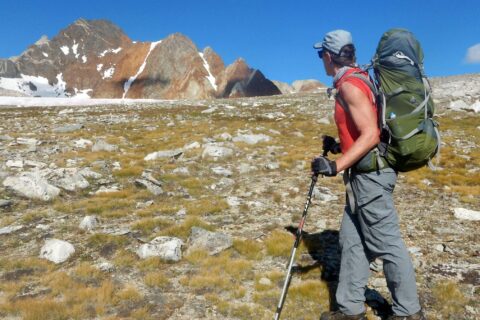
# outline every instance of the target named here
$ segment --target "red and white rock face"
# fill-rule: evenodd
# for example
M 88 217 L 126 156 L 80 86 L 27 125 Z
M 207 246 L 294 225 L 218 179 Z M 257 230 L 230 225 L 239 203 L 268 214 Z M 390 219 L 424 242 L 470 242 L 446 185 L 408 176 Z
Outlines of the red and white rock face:
M 44 36 L 18 57 L 0 61 L 0 89 L 12 90 L 33 96 L 88 96 L 96 98 L 129 98 L 188 99 L 266 95 L 280 94 L 278 88 L 260 72 L 249 67 L 241 58 L 226 68 L 221 58 L 209 46 L 201 52 L 190 39 L 179 33 L 173 34 L 158 42 L 134 42 L 119 28 L 109 21 L 79 19 L 63 30 L 50 41 Z

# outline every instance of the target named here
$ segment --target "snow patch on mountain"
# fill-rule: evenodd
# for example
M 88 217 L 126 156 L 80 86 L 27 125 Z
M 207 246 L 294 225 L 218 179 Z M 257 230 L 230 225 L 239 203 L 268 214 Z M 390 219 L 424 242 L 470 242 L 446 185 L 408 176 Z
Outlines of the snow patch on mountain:
M 98 64 L 97 67 L 97 71 L 100 72 L 102 70 L 103 66 L 103 64 Z
M 102 79 L 108 79 L 112 78 L 113 75 L 115 71 L 115 67 L 113 66 L 109 68 L 104 71 L 103 74 Z
M 49 56 L 47 53 L 43 52 L 42 51 L 43 56 L 48 58 Z
M 64 55 L 68 55 L 70 50 L 68 46 L 63 46 L 59 49 L 61 49 L 64 54 Z
M 109 49 L 105 50 L 101 53 L 100 53 L 99 57 L 103 57 L 107 54 L 111 53 L 115 54 L 119 53 L 122 49 L 120 46 L 119 48 L 113 49 Z
M 157 45 L 161 43 L 163 41 L 161 40 L 156 42 L 151 42 L 149 51 L 146 56 L 143 63 L 142 64 L 135 75 L 130 77 L 129 78 L 124 84 L 124 92 L 122 98 L 123 99 L 125 98 L 131 86 L 136 79 L 144 70 L 146 66 L 147 60 L 151 53 Z
M 82 62 L 85 63 L 87 62 L 87 57 L 88 56 L 84 55 L 82 57 Z
M 32 96 L 57 97 L 68 97 L 69 95 L 65 91 L 66 87 L 66 83 L 63 79 L 63 74 L 61 73 L 56 76 L 57 82 L 53 85 L 49 83 L 48 79 L 40 76 L 32 76 L 21 74 L 21 78 L 0 78 L 0 88 L 11 90 L 23 93 Z
M 74 44 L 72 46 L 72 51 L 75 56 L 75 58 L 77 58 L 78 60 L 79 55 L 78 51 L 77 53 L 78 47 L 79 44 L 75 42 L 75 41 L 74 39 Z
M 216 92 L 217 90 L 216 79 L 212 74 L 210 70 L 210 67 L 208 63 L 204 57 L 204 54 L 201 52 L 199 52 L 199 55 L 202 59 L 204 63 L 203 65 L 205 68 L 208 74 L 206 77 L 214 89 Z

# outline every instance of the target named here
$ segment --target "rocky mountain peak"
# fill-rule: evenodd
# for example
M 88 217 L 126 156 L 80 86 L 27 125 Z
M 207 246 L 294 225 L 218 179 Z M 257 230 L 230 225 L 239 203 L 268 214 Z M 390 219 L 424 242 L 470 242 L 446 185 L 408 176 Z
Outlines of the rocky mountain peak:
M 80 18 L 62 30 L 50 40 L 45 35 L 17 58 L 8 60 L 8 67 L 0 71 L 0 88 L 19 91 L 34 96 L 72 96 L 80 94 L 98 98 L 149 98 L 172 99 L 186 98 L 191 99 L 225 97 L 231 96 L 231 90 L 237 84 L 236 96 L 245 96 L 270 94 L 275 86 L 260 73 L 261 77 L 240 57 L 234 63 L 226 68 L 222 59 L 210 46 L 200 51 L 192 40 L 182 33 L 171 34 L 161 41 L 151 42 L 133 42 L 118 26 L 107 20 L 89 20 Z M 245 85 L 252 79 L 262 79 L 257 85 L 262 84 L 259 88 Z M 11 80 L 2 80 L 2 76 Z
M 40 39 L 35 42 L 36 47 L 37 46 L 41 46 L 46 44 L 50 41 L 49 40 L 47 35 L 42 35 Z

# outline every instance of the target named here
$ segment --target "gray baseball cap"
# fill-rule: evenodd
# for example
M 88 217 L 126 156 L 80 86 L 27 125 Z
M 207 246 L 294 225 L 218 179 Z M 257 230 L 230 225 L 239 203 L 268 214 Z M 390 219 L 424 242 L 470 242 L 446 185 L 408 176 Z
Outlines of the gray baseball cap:
M 322 42 L 319 42 L 314 45 L 314 48 L 319 50 L 319 55 L 324 49 L 338 55 L 343 47 L 350 44 L 353 45 L 353 41 L 350 32 L 343 30 L 333 30 L 335 31 L 328 32 L 325 36 Z

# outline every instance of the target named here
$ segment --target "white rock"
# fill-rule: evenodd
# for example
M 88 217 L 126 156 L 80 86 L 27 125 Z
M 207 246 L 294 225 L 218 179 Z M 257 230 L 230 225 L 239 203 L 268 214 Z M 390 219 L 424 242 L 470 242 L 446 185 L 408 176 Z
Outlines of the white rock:
M 79 226 L 81 229 L 86 230 L 92 230 L 98 225 L 98 221 L 96 217 L 97 216 L 85 216 L 82 220 Z
M 102 151 L 113 152 L 118 150 L 118 146 L 107 143 L 105 140 L 101 139 L 100 139 L 93 145 L 92 150 L 94 152 Z
M 475 103 L 472 104 L 469 108 L 469 109 L 474 111 L 476 113 L 480 112 L 480 101 L 478 100 L 476 100 Z
M 145 259 L 149 257 L 159 257 L 164 260 L 169 261 L 180 261 L 182 257 L 181 246 L 182 248 L 183 242 L 181 239 L 172 237 L 157 237 L 147 244 L 140 246 L 136 252 L 141 259 Z
M 17 138 L 16 140 L 17 144 L 24 145 L 36 145 L 40 144 L 38 140 L 33 138 Z
M 24 164 L 23 160 L 7 160 L 6 165 L 7 167 L 12 168 L 23 168 Z
M 319 124 L 323 124 L 327 125 L 330 124 L 330 121 L 328 117 L 323 117 L 325 118 L 318 119 L 317 122 Z
M 74 246 L 66 241 L 55 239 L 46 240 L 40 251 L 40 257 L 48 260 L 57 264 L 64 262 L 75 252 Z
M 109 273 L 115 271 L 115 267 L 112 263 L 108 262 L 102 262 L 98 264 L 97 263 L 97 268 L 100 270 L 104 272 L 108 272 Z
M 469 109 L 469 107 L 467 103 L 466 103 L 462 100 L 454 100 L 456 101 L 451 101 L 449 107 L 451 109 L 457 111 L 465 110 Z
M 136 178 L 135 183 L 137 186 L 145 188 L 152 193 L 152 194 L 157 196 L 163 194 L 163 189 L 157 184 L 153 183 L 150 181 L 146 179 L 137 179 Z
M 98 179 L 102 178 L 102 174 L 97 173 L 88 168 L 82 168 L 78 173 L 85 178 L 89 178 Z
M 229 148 L 211 144 L 210 145 L 206 145 L 202 154 L 202 158 L 211 157 L 215 159 L 221 158 L 228 157 L 233 155 L 233 150 Z
M 332 194 L 330 190 L 328 188 L 324 187 L 315 187 L 313 193 L 313 198 L 316 199 L 317 199 L 322 202 L 329 202 L 338 200 L 338 198 L 336 195 Z
M 3 235 L 12 233 L 19 230 L 23 228 L 23 226 L 21 225 L 17 226 L 9 226 L 1 228 L 0 229 L 0 235 Z
M 240 174 L 243 174 L 248 173 L 254 171 L 256 171 L 258 168 L 247 163 L 242 163 L 238 166 L 238 170 Z
M 28 160 L 24 161 L 24 166 L 27 167 L 37 168 L 42 169 L 48 166 L 47 165 L 47 164 L 37 161 Z
M 259 284 L 267 286 L 270 286 L 272 283 L 270 279 L 263 277 L 261 279 L 260 277 Z
M 198 227 L 193 227 L 188 241 L 189 245 L 188 252 L 198 249 L 207 251 L 210 255 L 214 255 L 229 248 L 233 245 L 233 241 L 230 235 L 224 233 L 214 232 L 209 231 Z
M 12 190 L 21 195 L 30 199 L 37 199 L 45 201 L 49 201 L 57 197 L 60 193 L 60 189 L 48 183 L 46 179 L 41 175 L 39 171 L 35 171 L 31 172 L 24 172 L 16 176 L 11 177 L 7 177 L 3 182 L 3 186 Z
M 119 186 L 115 185 L 109 187 L 101 186 L 95 193 L 95 194 L 108 193 L 114 192 L 118 192 L 120 190 Z
M 280 164 L 277 162 L 271 162 L 265 165 L 266 170 L 267 169 L 270 170 L 276 170 L 280 168 Z
M 216 106 L 214 106 L 212 107 L 202 111 L 201 113 L 204 114 L 208 114 L 212 113 L 218 109 Z
M 93 142 L 91 140 L 85 139 L 81 138 L 83 139 L 75 140 L 73 143 L 74 147 L 82 149 L 85 149 L 93 145 Z
M 74 191 L 78 189 L 84 189 L 89 187 L 89 183 L 79 171 L 77 168 L 61 168 L 57 169 L 47 169 L 40 171 L 40 174 L 52 184 L 58 187 L 68 191 Z
M 154 152 L 147 155 L 144 159 L 146 161 L 150 161 L 159 159 L 164 158 L 168 158 L 179 157 L 184 151 L 184 150 L 180 148 L 179 149 L 160 151 Z
M 232 176 L 232 172 L 231 170 L 218 166 L 220 167 L 215 167 L 211 169 L 215 174 L 228 177 Z
M 236 207 L 240 205 L 241 203 L 241 199 L 237 197 L 233 196 L 229 196 L 228 198 L 227 196 L 227 204 L 231 207 Z
M 244 142 L 251 145 L 256 144 L 260 142 L 267 142 L 271 140 L 272 139 L 268 136 L 264 134 L 240 134 L 231 139 L 235 142 Z
M 224 141 L 230 141 L 232 140 L 232 136 L 227 132 L 225 132 L 221 134 L 215 137 L 219 139 L 220 139 Z
M 454 208 L 454 216 L 458 219 L 474 221 L 480 221 L 480 212 L 478 211 L 471 210 L 462 208 Z
M 184 146 L 184 148 L 185 150 L 196 149 L 201 147 L 200 143 L 195 141 L 195 142 L 189 144 Z
M 180 167 L 178 168 L 177 168 L 172 171 L 174 174 L 185 175 L 189 175 L 190 173 L 188 168 L 186 167 Z

